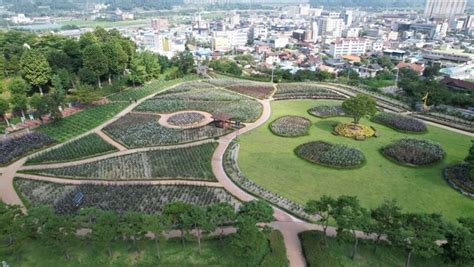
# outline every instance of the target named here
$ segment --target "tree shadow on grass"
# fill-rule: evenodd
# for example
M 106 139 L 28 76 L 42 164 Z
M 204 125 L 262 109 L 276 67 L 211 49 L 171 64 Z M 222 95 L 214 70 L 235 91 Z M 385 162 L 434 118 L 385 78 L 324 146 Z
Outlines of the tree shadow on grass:
M 335 125 L 336 125 L 341 122 L 340 121 L 332 120 L 323 120 L 319 121 L 314 124 L 316 128 L 326 131 L 330 132 L 333 131 Z

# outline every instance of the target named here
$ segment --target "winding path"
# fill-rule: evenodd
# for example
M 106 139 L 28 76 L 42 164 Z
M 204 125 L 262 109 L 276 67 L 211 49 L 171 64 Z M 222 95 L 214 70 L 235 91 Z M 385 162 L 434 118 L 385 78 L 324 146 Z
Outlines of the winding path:
M 265 100 L 257 100 L 263 107 L 263 112 L 259 119 L 255 122 L 246 124 L 244 128 L 221 137 L 218 140 L 218 145 L 212 157 L 212 169 L 216 177 L 218 182 L 213 182 L 182 180 L 117 181 L 101 180 L 67 179 L 35 175 L 29 174 L 17 173 L 18 170 L 44 169 L 64 167 L 87 163 L 118 156 L 140 152 L 161 149 L 169 149 L 193 146 L 215 141 L 211 140 L 205 140 L 186 144 L 129 149 L 111 138 L 102 131 L 103 128 L 131 111 L 144 101 L 156 95 L 152 94 L 132 104 L 108 121 L 99 126 L 76 137 L 70 140 L 77 139 L 91 133 L 96 133 L 109 143 L 116 147 L 120 151 L 108 154 L 72 162 L 45 164 L 30 166 L 23 166 L 27 160 L 27 156 L 21 159 L 4 168 L 0 168 L 0 197 L 6 204 L 15 204 L 24 207 L 22 202 L 13 187 L 13 178 L 16 176 L 36 180 L 65 184 L 138 184 L 161 185 L 177 184 L 188 185 L 223 187 L 230 193 L 237 198 L 243 201 L 249 201 L 256 198 L 249 194 L 234 184 L 224 171 L 223 164 L 223 156 L 230 142 L 240 134 L 250 131 L 264 124 L 271 117 L 271 104 L 272 98 Z M 284 238 L 288 259 L 291 266 L 302 267 L 306 265 L 298 235 L 299 233 L 310 230 L 315 230 L 322 231 L 322 226 L 302 221 L 282 210 L 276 207 L 273 207 L 276 220 L 270 225 L 281 232 Z M 444 128 L 465 134 L 471 134 L 433 123 L 428 123 Z M 336 235 L 336 229 L 330 226 L 327 231 L 327 235 Z M 372 238 L 361 232 L 357 232 L 357 235 L 362 238 Z M 161 91 L 162 92 L 173 88 L 181 84 L 180 83 Z M 226 232 L 233 232 L 234 228 L 226 228 Z M 48 149 L 53 149 L 62 145 L 61 144 Z

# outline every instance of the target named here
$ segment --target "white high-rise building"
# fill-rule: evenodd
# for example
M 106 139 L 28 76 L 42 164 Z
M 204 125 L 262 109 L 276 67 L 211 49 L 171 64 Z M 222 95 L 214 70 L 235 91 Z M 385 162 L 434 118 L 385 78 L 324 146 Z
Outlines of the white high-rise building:
M 426 4 L 424 13 L 425 17 L 434 18 L 452 18 L 458 15 L 464 14 L 467 3 L 467 0 L 426 0 Z
M 366 53 L 368 47 L 368 43 L 367 39 L 361 38 L 338 38 L 333 42 L 331 43 L 330 48 L 329 54 L 334 58 L 343 56 L 348 55 L 355 55 L 359 56 Z
M 312 42 L 316 43 L 318 41 L 319 37 L 319 29 L 318 25 L 316 21 L 313 21 L 311 24 L 311 29 L 312 37 L 311 35 Z
M 322 37 L 341 37 L 343 28 L 344 28 L 344 24 L 343 19 L 339 18 L 325 17 L 321 17 L 318 19 L 319 33 Z

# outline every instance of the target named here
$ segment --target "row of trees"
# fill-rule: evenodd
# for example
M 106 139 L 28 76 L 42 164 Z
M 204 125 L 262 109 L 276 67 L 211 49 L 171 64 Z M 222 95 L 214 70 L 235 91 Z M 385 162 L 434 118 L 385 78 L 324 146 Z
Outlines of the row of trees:
M 135 44 L 128 38 L 124 37 L 116 30 L 107 31 L 102 28 L 97 28 L 92 32 L 84 33 L 78 40 L 58 35 L 50 35 L 38 36 L 33 34 L 11 31 L 0 33 L 0 77 L 4 79 L 2 91 L 7 91 L 8 98 L 0 99 L 0 115 L 11 109 L 15 114 L 24 116 L 25 111 L 30 107 L 36 111 L 37 118 L 42 115 L 58 113 L 58 106 L 64 102 L 66 97 L 72 102 L 77 101 L 88 103 L 92 102 L 102 95 L 120 90 L 128 84 L 139 85 L 165 74 L 170 79 L 180 77 L 191 72 L 194 62 L 192 55 L 187 51 L 179 54 L 171 60 L 164 56 L 157 55 L 147 51 L 137 52 Z M 101 90 L 94 90 L 95 85 L 101 89 L 103 80 L 108 80 L 108 88 Z M 47 92 L 52 95 L 41 100 L 36 101 Z
M 157 260 L 161 259 L 160 246 L 164 245 L 167 234 L 174 229 L 179 230 L 182 244 L 189 240 L 196 240 L 199 254 L 201 250 L 201 241 L 204 236 L 220 228 L 219 235 L 222 240 L 225 225 L 235 224 L 237 231 L 231 238 L 231 243 L 237 254 L 245 258 L 249 265 L 254 266 L 259 263 L 268 251 L 268 242 L 266 233 L 270 228 L 257 226 L 258 222 L 269 222 L 273 220 L 273 210 L 266 202 L 260 201 L 244 202 L 237 212 L 229 203 L 220 203 L 211 205 L 207 209 L 184 202 L 176 202 L 168 204 L 164 207 L 161 214 L 145 214 L 137 212 L 128 212 L 123 214 L 91 208 L 84 208 L 74 215 L 59 215 L 54 213 L 52 209 L 45 206 L 29 209 L 28 214 L 24 215 L 18 206 L 12 206 L 0 203 L 0 251 L 6 254 L 14 255 L 18 261 L 21 257 L 21 249 L 25 242 L 32 239 L 38 240 L 67 259 L 71 257 L 71 249 L 79 242 L 94 246 L 99 250 L 106 250 L 112 258 L 112 244 L 121 240 L 130 240 L 133 249 L 139 251 L 144 243 L 150 240 L 155 243 Z
M 369 210 L 362 207 L 356 197 L 343 195 L 336 199 L 326 195 L 317 200 L 309 200 L 305 207 L 306 212 L 319 217 L 325 234 L 329 224 L 333 220 L 337 225 L 337 237 L 343 240 L 350 240 L 354 243 L 350 258 L 354 259 L 358 245 L 357 230 L 370 234 L 375 235 L 375 246 L 383 242 L 389 245 L 403 249 L 407 253 L 405 266 L 409 266 L 413 255 L 418 255 L 427 258 L 441 254 L 446 261 L 463 264 L 474 264 L 474 218 L 459 218 L 459 226 L 442 222 L 441 215 L 420 213 L 403 213 L 396 201 L 385 201 L 379 207 Z M 445 243 L 439 246 L 437 241 L 445 239 Z

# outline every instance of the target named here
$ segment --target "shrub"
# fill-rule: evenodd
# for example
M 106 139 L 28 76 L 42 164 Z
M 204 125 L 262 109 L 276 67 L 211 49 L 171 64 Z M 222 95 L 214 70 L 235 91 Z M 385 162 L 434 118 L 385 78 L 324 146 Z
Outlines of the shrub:
M 94 156 L 111 152 L 117 151 L 117 149 L 112 145 L 103 140 L 99 135 L 93 133 L 70 142 L 64 144 L 59 147 L 39 153 L 28 159 L 27 164 L 61 162 L 79 159 Z
M 280 136 L 287 137 L 293 137 L 306 135 L 311 124 L 311 121 L 303 117 L 297 116 L 285 116 L 277 119 L 272 122 L 270 126 L 271 131 L 275 134 Z
M 444 157 L 445 153 L 441 146 L 438 144 L 433 143 L 427 140 L 414 139 L 410 138 L 405 138 L 387 146 L 382 149 L 383 154 L 390 159 L 403 164 L 417 166 L 430 164 L 439 161 Z
M 15 186 L 33 207 L 44 205 L 52 206 L 58 214 L 71 214 L 76 212 L 83 208 L 87 208 L 92 207 L 104 210 L 108 210 L 120 213 L 131 211 L 153 214 L 161 212 L 163 207 L 169 203 L 180 201 L 204 207 L 217 203 L 224 202 L 231 204 L 234 207 L 239 207 L 239 201 L 222 188 L 216 187 L 177 185 L 148 185 L 144 184 L 136 185 L 100 185 L 94 184 L 72 185 L 66 185 L 40 181 L 31 180 L 19 178 L 15 178 Z M 74 196 L 79 192 L 85 196 L 79 206 L 73 203 Z
M 337 116 L 343 116 L 346 114 L 345 113 L 341 106 L 329 105 L 317 105 L 319 106 L 315 106 L 308 110 L 308 113 L 314 116 L 324 118 L 332 117 Z
M 372 121 L 381 124 L 400 131 L 409 132 L 422 133 L 427 131 L 427 127 L 422 121 L 412 118 L 398 114 L 385 112 L 382 112 L 375 115 L 372 119 Z
M 466 164 L 456 164 L 458 165 L 453 165 L 445 168 L 444 173 L 444 177 L 452 187 L 464 194 L 474 199 L 474 180 L 471 179 L 469 171 L 469 166 Z
M 351 168 L 359 166 L 364 162 L 365 158 L 363 154 L 358 149 L 346 145 L 336 144 L 332 144 L 322 141 L 316 141 L 304 144 L 297 147 L 295 153 L 300 157 L 314 163 L 330 167 L 343 168 Z
M 18 137 L 8 138 L 5 140 L 0 142 L 0 164 L 3 165 L 8 163 L 35 150 L 51 144 L 56 141 L 44 133 L 32 132 Z
M 334 131 L 339 135 L 347 137 L 352 137 L 356 138 L 361 137 L 370 137 L 375 135 L 375 130 L 367 126 L 360 124 L 356 125 L 351 123 L 340 123 L 335 127 Z
M 173 115 L 168 118 L 167 122 L 173 125 L 180 126 L 185 126 L 195 124 L 201 122 L 204 118 L 205 120 L 205 116 L 199 113 L 195 112 L 184 112 L 186 113 L 181 113 Z

